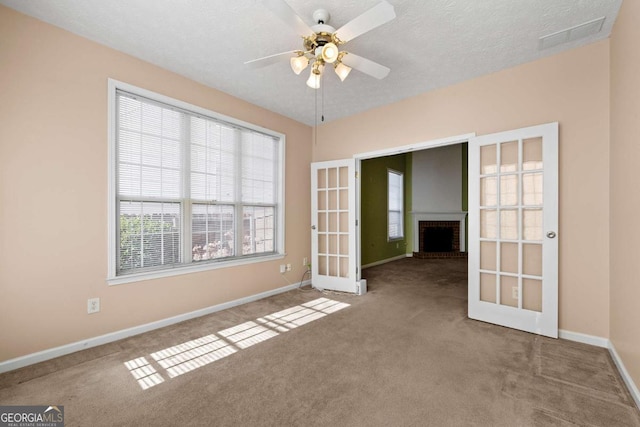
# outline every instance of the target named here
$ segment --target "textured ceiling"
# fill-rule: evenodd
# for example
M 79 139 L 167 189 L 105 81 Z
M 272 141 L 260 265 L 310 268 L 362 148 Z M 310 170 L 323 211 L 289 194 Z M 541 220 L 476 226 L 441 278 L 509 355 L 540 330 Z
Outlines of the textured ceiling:
M 342 84 L 333 72 L 323 75 L 322 89 L 316 92 L 305 85 L 309 70 L 296 77 L 286 60 L 257 70 L 243 65 L 246 60 L 301 48 L 301 38 L 275 16 L 258 0 L 0 0 L 2 4 L 87 38 L 142 59 L 242 99 L 313 126 L 323 112 L 327 122 L 442 87 L 609 37 L 622 0 L 387 0 L 395 7 L 396 19 L 361 36 L 345 45 L 344 49 L 389 67 L 392 71 L 386 79 L 378 80 L 354 70 Z M 313 25 L 312 12 L 323 7 L 331 13 L 330 25 L 338 28 L 377 4 L 380 0 L 286 0 L 289 4 L 309 25 Z M 600 33 L 544 50 L 539 50 L 539 37 L 605 16 Z

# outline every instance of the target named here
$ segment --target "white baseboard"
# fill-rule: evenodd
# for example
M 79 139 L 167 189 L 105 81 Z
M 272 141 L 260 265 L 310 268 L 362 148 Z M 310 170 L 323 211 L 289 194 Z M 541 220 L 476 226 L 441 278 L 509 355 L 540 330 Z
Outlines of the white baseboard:
M 626 369 L 613 344 L 609 339 L 565 330 L 559 330 L 559 338 L 565 339 L 608 349 L 609 352 L 619 372 L 638 408 L 640 409 L 640 391 L 632 378 Z
M 363 269 L 380 265 L 395 261 L 413 256 L 410 254 L 403 254 L 390 258 L 389 258 L 382 260 L 377 261 L 364 265 L 361 266 L 361 269 Z
M 611 342 L 609 346 L 609 351 L 614 362 L 629 391 L 637 406 L 640 410 L 640 391 L 626 369 L 621 359 L 615 349 L 615 348 Z
M 310 284 L 312 280 L 308 280 L 303 282 L 290 285 L 220 304 L 153 322 L 114 332 L 80 341 L 34 353 L 5 361 L 0 363 L 0 373 L 3 373 L 72 353 L 112 342 L 181 322 L 251 302 L 282 293 Z
M 559 338 L 581 343 L 587 344 L 603 348 L 609 348 L 610 342 L 607 338 L 604 338 L 586 334 L 564 330 L 559 330 Z

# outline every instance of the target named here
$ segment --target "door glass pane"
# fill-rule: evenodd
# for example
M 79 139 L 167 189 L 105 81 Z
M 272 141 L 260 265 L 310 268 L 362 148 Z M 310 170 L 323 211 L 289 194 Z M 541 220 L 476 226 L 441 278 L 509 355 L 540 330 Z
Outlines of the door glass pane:
M 501 206 L 514 206 L 518 204 L 518 175 L 504 175 L 500 177 L 500 202 Z
M 496 242 L 482 241 L 480 244 L 480 268 L 483 270 L 496 271 Z
M 523 205 L 529 206 L 536 205 L 542 205 L 543 201 L 543 173 L 527 173 L 522 175 L 522 179 Z
M 328 275 L 334 277 L 338 276 L 338 257 L 334 256 L 330 256 L 329 258 Z
M 514 273 L 518 273 L 518 243 L 501 243 L 500 247 L 501 249 L 501 256 L 500 271 Z
M 348 220 L 349 216 L 348 212 L 342 212 L 338 215 L 340 215 L 340 226 L 339 231 L 343 233 L 347 233 L 348 231 Z
M 317 173 L 317 177 L 318 181 L 317 184 L 319 189 L 322 188 L 326 188 L 326 186 L 327 174 L 326 169 L 318 169 Z
M 326 256 L 319 256 L 318 259 L 318 270 L 320 275 L 327 275 L 327 261 L 328 261 Z
M 486 177 L 480 179 L 481 186 L 480 193 L 480 206 L 497 206 L 497 177 Z
M 329 232 L 338 232 L 338 214 L 334 212 L 330 212 L 329 215 Z
M 490 238 L 494 239 L 497 238 L 497 210 L 480 210 L 480 233 L 482 238 Z
M 523 308 L 526 309 L 535 311 L 542 312 L 542 281 L 533 279 L 523 279 Z
M 318 231 L 321 232 L 326 232 L 327 230 L 327 214 L 323 212 L 319 212 L 318 215 Z
M 343 188 L 349 187 L 348 186 L 348 167 L 341 167 L 339 170 L 339 186 Z
M 505 239 L 513 240 L 518 239 L 518 219 L 517 210 L 502 210 L 500 213 L 500 238 Z
M 335 190 L 329 190 L 328 193 L 328 209 L 331 210 L 337 210 L 338 208 L 337 195 L 337 191 Z
M 542 276 L 542 244 L 523 244 L 523 274 L 537 276 Z
M 318 210 L 319 210 L 323 211 L 327 209 L 327 202 L 326 198 L 327 196 L 326 191 L 318 191 Z
M 523 170 L 531 170 L 542 169 L 543 165 L 542 150 L 542 137 L 527 139 L 523 140 Z
M 339 237 L 339 251 L 340 255 L 349 255 L 348 235 L 346 234 L 341 234 Z
M 497 149 L 495 144 L 488 145 L 480 147 L 480 157 L 481 167 L 480 174 L 491 174 L 497 172 Z
M 349 209 L 348 200 L 348 190 L 340 190 L 339 207 L 340 210 L 347 210 Z
M 518 170 L 518 142 L 516 141 L 509 142 L 500 144 L 501 152 L 500 172 L 514 172 Z
M 344 257 L 340 257 L 340 277 L 341 277 L 345 278 L 349 276 L 349 262 L 348 258 Z
M 543 214 L 542 209 L 527 209 L 522 211 L 523 233 L 523 239 L 531 241 L 541 241 L 543 237 Z
M 518 281 L 517 277 L 508 276 L 500 275 L 500 285 L 501 289 L 500 294 L 500 304 L 514 307 L 518 307 L 518 297 L 514 298 L 514 295 L 517 295 Z
M 487 302 L 496 303 L 496 275 L 492 274 L 484 273 L 480 273 L 480 300 Z
M 334 255 L 338 253 L 338 246 L 337 248 L 338 243 L 337 239 L 337 235 L 330 235 L 328 236 L 329 240 L 329 254 Z
M 329 168 L 328 171 L 328 188 L 336 188 L 338 185 L 337 168 Z
M 327 252 L 327 235 L 325 234 L 319 234 L 318 237 L 318 250 L 319 254 L 326 254 Z

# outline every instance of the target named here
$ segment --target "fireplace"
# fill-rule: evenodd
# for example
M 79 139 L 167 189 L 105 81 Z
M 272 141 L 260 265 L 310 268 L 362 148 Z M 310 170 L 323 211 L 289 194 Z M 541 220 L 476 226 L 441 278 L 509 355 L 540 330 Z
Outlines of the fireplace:
M 466 213 L 414 213 L 414 251 L 413 256 L 417 258 L 439 258 L 466 257 L 464 241 Z
M 460 235 L 460 224 L 456 221 L 419 221 L 419 252 L 426 252 L 430 253 L 437 252 L 460 252 L 460 247 L 459 243 Z

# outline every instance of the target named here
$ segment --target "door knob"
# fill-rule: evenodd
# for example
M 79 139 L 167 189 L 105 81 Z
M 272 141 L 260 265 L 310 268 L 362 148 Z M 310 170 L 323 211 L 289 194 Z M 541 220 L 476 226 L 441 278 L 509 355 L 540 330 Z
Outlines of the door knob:
M 315 230 L 316 228 L 315 224 L 314 226 L 313 224 L 311 227 L 312 230 Z
M 546 236 L 551 239 L 555 238 L 556 237 L 556 233 L 554 231 L 551 231 L 547 232 Z

